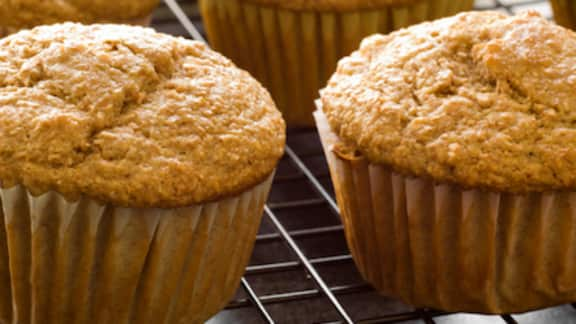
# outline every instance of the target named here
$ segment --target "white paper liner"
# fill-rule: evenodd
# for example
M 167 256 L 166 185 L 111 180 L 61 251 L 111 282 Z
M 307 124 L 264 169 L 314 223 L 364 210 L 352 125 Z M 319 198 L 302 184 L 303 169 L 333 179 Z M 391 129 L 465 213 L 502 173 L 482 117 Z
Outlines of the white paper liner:
M 214 48 L 233 60 L 236 64 L 252 73 L 271 93 L 289 127 L 306 127 L 313 126 L 314 99 L 318 96 L 318 92 L 334 72 L 339 59 L 350 54 L 358 48 L 363 38 L 374 33 L 386 33 L 399 28 L 424 21 L 451 15 L 463 10 L 470 10 L 473 6 L 473 0 L 426 0 L 403 6 L 385 6 L 381 8 L 350 11 L 300 11 L 250 3 L 242 0 L 201 0 L 200 4 L 209 40 Z
M 225 306 L 236 290 L 251 253 L 265 203 L 272 181 L 272 174 L 266 181 L 239 195 L 210 203 L 175 209 L 140 209 L 105 206 L 86 198 L 71 203 L 55 192 L 34 197 L 21 186 L 0 190 L 0 269 L 0 323 L 202 323 Z
M 521 195 L 475 190 L 465 190 L 455 185 L 437 184 L 432 181 L 397 174 L 384 165 L 372 164 L 363 157 L 347 158 L 337 152 L 335 146 L 339 139 L 331 130 L 323 113 L 316 111 L 315 116 L 342 214 L 346 235 L 353 257 L 363 277 L 383 294 L 399 297 L 410 304 L 420 307 L 430 307 L 443 310 L 488 313 L 506 313 L 521 312 L 576 301 L 576 192 L 552 192 Z

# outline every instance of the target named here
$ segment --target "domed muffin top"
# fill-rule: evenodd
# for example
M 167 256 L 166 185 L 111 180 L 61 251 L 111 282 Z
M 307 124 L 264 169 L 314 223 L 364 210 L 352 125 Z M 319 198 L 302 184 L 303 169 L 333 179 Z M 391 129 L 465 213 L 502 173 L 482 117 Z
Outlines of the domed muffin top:
M 285 125 L 268 92 L 246 72 L 235 67 L 230 61 L 201 43 L 161 34 L 145 28 L 114 25 L 84 25 L 68 23 L 23 31 L 0 40 L 0 180 L 4 188 L 22 184 L 35 194 L 55 190 L 72 199 L 84 195 L 109 203 L 132 207 L 178 207 L 212 200 L 241 192 L 261 182 L 271 173 L 282 154 L 285 141 Z
M 121 20 L 126 20 L 138 18 L 149 15 L 158 4 L 160 0 L 20 0 L 16 1 L 12 0 L 0 0 L 0 25 L 20 29 L 29 28 L 40 25 L 59 23 L 67 21 L 71 21 L 85 23 L 106 22 L 117 22 Z
M 431 178 L 440 181 L 509 192 L 541 191 L 576 188 L 576 55 L 576 34 L 547 21 L 534 12 L 511 16 L 490 12 L 471 12 L 401 30 L 386 36 L 378 35 L 365 39 L 359 50 L 339 63 L 338 69 L 321 95 L 322 106 L 332 128 L 350 149 L 355 149 L 372 162 L 385 164 L 402 173 Z
M 417 2 L 422 0 L 242 0 L 242 1 L 283 8 L 297 10 L 332 10 L 339 11 L 363 9 L 377 8 L 390 5 L 403 5 Z

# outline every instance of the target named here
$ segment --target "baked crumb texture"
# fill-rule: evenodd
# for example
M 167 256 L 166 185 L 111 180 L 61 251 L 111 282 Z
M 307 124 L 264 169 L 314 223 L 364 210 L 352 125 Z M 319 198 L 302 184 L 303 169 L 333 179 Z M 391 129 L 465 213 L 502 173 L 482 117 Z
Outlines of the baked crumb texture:
M 332 128 L 344 141 L 353 145 L 372 162 L 385 164 L 402 173 L 468 186 L 508 192 L 541 191 L 576 188 L 576 34 L 547 21 L 535 12 L 527 12 L 513 17 L 493 12 L 469 12 L 452 17 L 411 27 L 385 36 L 377 35 L 364 40 L 359 50 L 341 61 L 337 71 L 322 92 L 322 106 Z
M 18 29 L 30 28 L 36 26 L 71 21 L 85 23 L 108 22 L 118 22 L 147 16 L 151 14 L 155 7 L 159 4 L 160 0 L 20 0 L 16 1 L 12 0 L 0 0 L 0 25 Z
M 96 25 L 90 26 L 68 23 L 24 31 L 0 40 L 0 178 L 4 188 L 20 184 L 36 194 L 54 190 L 74 200 L 82 194 L 101 201 L 129 207 L 176 207 L 213 200 L 241 192 L 261 182 L 271 173 L 282 154 L 285 140 L 285 125 L 268 92 L 247 73 L 237 68 L 227 59 L 200 43 L 157 33 L 150 29 L 115 25 Z

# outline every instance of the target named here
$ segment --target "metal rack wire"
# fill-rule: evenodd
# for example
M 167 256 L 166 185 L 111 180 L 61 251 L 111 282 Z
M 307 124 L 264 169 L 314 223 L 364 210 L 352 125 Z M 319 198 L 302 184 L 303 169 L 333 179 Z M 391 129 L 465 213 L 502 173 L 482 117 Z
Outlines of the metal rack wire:
M 328 171 L 318 137 L 313 130 L 289 131 L 287 152 L 280 163 L 251 262 L 247 269 L 236 297 L 225 309 L 211 320 L 210 324 L 229 323 L 376 323 L 441 323 L 445 324 L 460 323 L 518 323 L 522 324 L 539 323 L 576 323 L 576 305 L 567 305 L 520 315 L 488 316 L 468 314 L 452 314 L 426 309 L 415 309 L 396 300 L 378 295 L 359 276 L 345 243 L 343 228 L 340 222 Z M 164 0 L 165 5 L 156 12 L 152 25 L 160 31 L 204 41 L 201 21 L 195 1 L 185 0 Z M 545 0 L 477 0 L 477 10 L 498 10 L 514 13 L 530 8 L 540 11 L 547 17 L 551 17 L 550 5 Z

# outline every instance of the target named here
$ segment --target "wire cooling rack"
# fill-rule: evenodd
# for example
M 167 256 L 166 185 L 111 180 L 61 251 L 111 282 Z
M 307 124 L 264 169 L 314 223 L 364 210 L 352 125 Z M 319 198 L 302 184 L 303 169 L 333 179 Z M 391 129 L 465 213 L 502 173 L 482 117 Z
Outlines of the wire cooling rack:
M 516 323 L 524 324 L 557 323 L 563 324 L 576 323 L 576 305 L 567 305 L 519 315 L 487 316 L 468 314 L 453 314 L 425 309 L 416 309 L 397 300 L 377 295 L 360 277 L 347 248 L 328 171 L 316 131 L 289 131 L 287 152 L 280 163 L 252 258 L 236 296 L 227 308 L 210 320 L 208 324 L 235 323 L 390 323 L 421 324 L 428 323 L 451 324 L 469 323 L 473 324 Z M 203 40 L 203 28 L 195 1 L 165 0 L 165 4 L 154 14 L 153 25 L 157 30 L 176 35 Z M 539 11 L 545 16 L 551 18 L 551 12 L 548 2 L 541 0 L 477 0 L 476 7 L 480 10 L 496 10 L 514 13 L 531 8 Z

